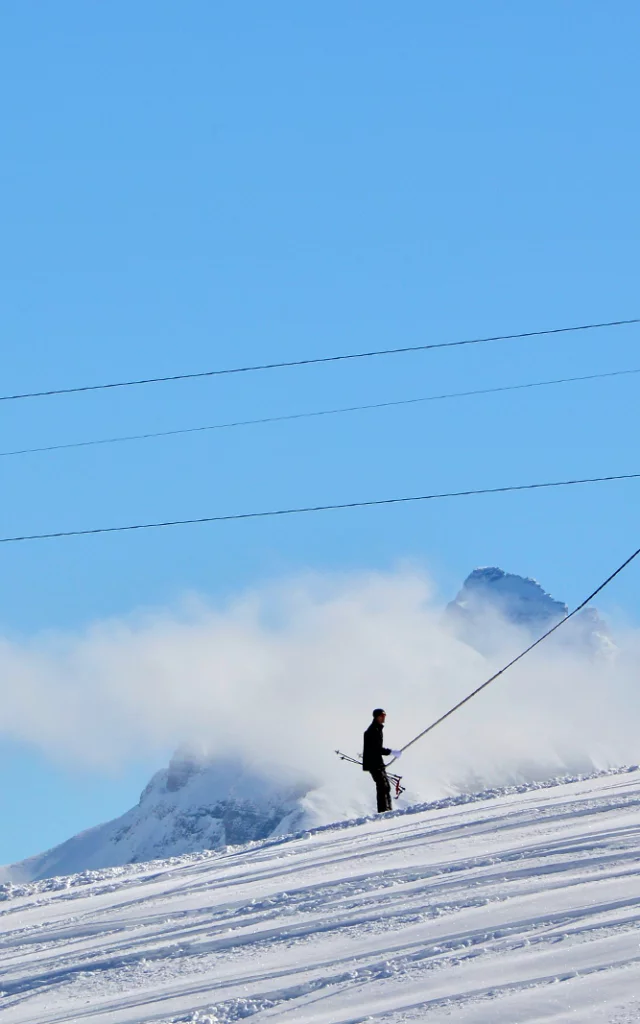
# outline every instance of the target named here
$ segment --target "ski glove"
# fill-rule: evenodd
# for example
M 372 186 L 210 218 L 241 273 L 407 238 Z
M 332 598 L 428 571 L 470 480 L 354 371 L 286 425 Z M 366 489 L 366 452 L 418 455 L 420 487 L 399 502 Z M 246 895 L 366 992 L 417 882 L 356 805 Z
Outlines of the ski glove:
M 401 750 L 393 750 L 392 748 L 391 752 L 392 756 L 396 759 L 400 759 L 402 752 Z

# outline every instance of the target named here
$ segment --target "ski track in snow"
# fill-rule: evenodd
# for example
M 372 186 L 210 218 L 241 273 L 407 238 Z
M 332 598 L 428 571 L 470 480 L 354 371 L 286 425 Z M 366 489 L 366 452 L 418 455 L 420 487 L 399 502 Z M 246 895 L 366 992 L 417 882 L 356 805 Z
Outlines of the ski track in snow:
M 467 801 L 443 801 L 430 807 L 328 827 L 232 849 L 0 888 L 0 1023 L 9 1024 L 228 1024 L 248 1018 L 292 1024 L 352 1024 L 367 1020 L 388 1024 L 455 1021 L 464 1024 L 569 1024 L 627 1024 L 640 1020 L 640 770 L 630 769 L 594 778 Z

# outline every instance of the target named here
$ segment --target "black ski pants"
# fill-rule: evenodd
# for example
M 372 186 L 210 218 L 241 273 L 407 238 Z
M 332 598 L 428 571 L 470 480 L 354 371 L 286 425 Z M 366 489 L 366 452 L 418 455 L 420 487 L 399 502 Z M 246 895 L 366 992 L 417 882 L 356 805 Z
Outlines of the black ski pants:
M 377 809 L 378 813 L 383 813 L 392 809 L 390 784 L 385 768 L 371 769 L 370 773 L 376 785 L 377 803 Z

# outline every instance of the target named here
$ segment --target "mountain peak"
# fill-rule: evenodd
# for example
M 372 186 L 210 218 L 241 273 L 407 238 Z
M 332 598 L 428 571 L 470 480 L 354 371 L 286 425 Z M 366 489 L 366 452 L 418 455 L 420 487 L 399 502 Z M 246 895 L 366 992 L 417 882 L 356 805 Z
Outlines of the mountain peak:
M 469 574 L 457 596 L 447 608 L 469 615 L 490 607 L 499 612 L 505 620 L 516 625 L 539 626 L 552 625 L 567 615 L 568 611 L 567 605 L 548 594 L 536 580 L 507 572 L 497 567 L 482 567 L 474 570 Z
M 504 641 L 499 626 L 504 623 L 524 630 L 530 639 L 536 639 L 567 616 L 569 609 L 565 603 L 552 597 L 535 579 L 507 572 L 496 566 L 475 568 L 469 575 L 453 601 L 446 608 L 446 615 L 456 634 L 463 640 L 483 654 L 490 653 Z M 606 625 L 596 609 L 588 608 L 579 613 L 560 635 L 560 639 L 586 654 L 610 653 L 614 648 Z

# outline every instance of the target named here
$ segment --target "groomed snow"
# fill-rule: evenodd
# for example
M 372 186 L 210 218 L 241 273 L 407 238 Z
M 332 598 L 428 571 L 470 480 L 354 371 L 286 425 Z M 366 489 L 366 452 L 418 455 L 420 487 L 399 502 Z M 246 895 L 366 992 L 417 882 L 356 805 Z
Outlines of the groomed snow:
M 363 1020 L 517 1024 L 528 1022 L 623 1024 L 640 1019 L 640 770 L 630 769 L 616 774 L 445 806 L 424 807 L 238 848 L 0 888 L 1 1024 L 131 1024 L 283 1020 L 287 1024 L 344 1024 Z

